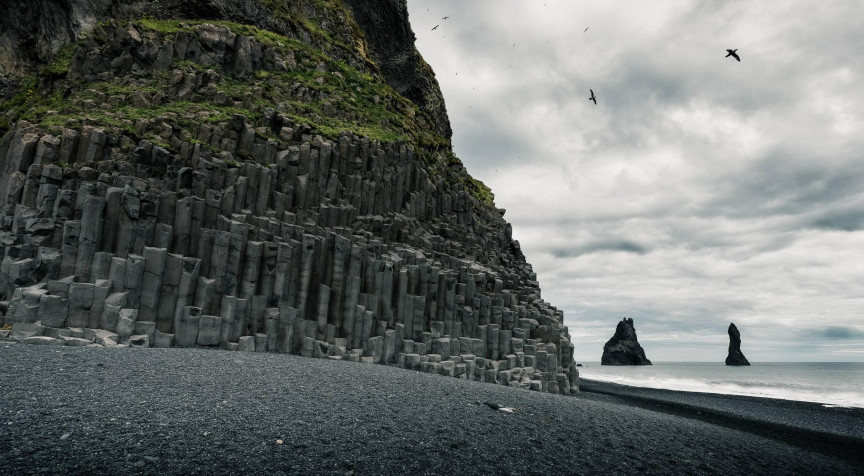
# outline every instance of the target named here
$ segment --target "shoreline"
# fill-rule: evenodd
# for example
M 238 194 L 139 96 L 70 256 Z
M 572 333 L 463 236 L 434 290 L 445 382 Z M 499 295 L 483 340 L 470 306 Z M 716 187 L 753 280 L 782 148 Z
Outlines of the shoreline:
M 864 382 L 864 362 L 845 361 L 841 362 L 758 362 L 751 366 L 727 366 L 721 363 L 696 361 L 692 362 L 675 361 L 671 362 L 656 362 L 651 366 L 627 366 L 621 367 L 603 366 L 599 363 L 591 363 L 580 368 L 580 377 L 584 379 L 613 383 L 626 386 L 641 387 L 695 393 L 708 393 L 815 403 L 832 406 L 864 409 L 864 394 L 860 385 L 854 386 L 854 382 Z
M 584 393 L 600 395 L 652 410 L 695 419 L 776 439 L 836 456 L 864 465 L 864 408 L 827 406 L 821 403 L 740 395 L 683 391 L 631 386 L 589 379 L 580 379 L 580 390 Z
M 405 370 L 386 366 L 304 358 L 292 355 L 196 349 L 120 349 L 0 344 L 0 474 L 80 473 L 183 474 L 237 473 L 242 474 L 569 474 L 862 474 L 864 462 L 826 452 L 816 444 L 793 444 L 772 427 L 767 435 L 658 408 L 632 398 L 584 391 L 575 396 L 562 396 Z M 788 411 L 769 402 L 766 410 Z M 846 415 L 847 420 L 857 423 L 859 417 Z M 493 408 L 513 408 L 513 413 Z

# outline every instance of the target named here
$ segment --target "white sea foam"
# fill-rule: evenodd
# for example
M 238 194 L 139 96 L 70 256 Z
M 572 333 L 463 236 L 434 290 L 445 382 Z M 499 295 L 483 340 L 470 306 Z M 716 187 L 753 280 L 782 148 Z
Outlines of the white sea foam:
M 583 378 L 632 386 L 682 391 L 749 396 L 819 403 L 826 406 L 864 408 L 864 364 L 826 363 L 755 364 L 749 368 L 727 367 L 723 365 L 699 363 L 668 363 L 641 367 L 619 367 L 593 366 L 580 368 L 580 373 Z

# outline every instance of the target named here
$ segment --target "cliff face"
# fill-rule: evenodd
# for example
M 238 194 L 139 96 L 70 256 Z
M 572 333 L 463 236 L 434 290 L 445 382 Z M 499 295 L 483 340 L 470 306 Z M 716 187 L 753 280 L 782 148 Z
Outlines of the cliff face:
M 643 349 L 638 342 L 632 318 L 625 318 L 618 322 L 615 333 L 611 339 L 605 344 L 601 360 L 601 365 L 652 365 L 651 361 L 647 358 Z
M 384 80 L 396 91 L 414 102 L 431 120 L 430 127 L 449 141 L 451 133 L 443 98 L 433 73 L 413 46 L 415 38 L 410 26 L 405 0 L 355 0 L 322 2 L 313 0 L 72 0 L 9 0 L 4 8 L 5 15 L 0 19 L 0 78 L 22 72 L 51 61 L 60 50 L 100 23 L 113 19 L 118 21 L 148 17 L 163 19 L 227 20 L 256 27 L 304 42 L 362 71 L 380 71 Z
M 438 133 L 450 138 L 451 131 L 442 94 L 433 73 L 414 46 L 415 37 L 408 21 L 407 7 L 405 0 L 345 0 L 351 7 L 354 17 L 366 34 L 365 38 L 374 60 L 381 68 L 381 72 L 388 83 L 398 92 L 411 100 L 430 115 Z
M 98 22 L 120 14 L 118 2 L 110 0 L 10 0 L 3 3 L 2 12 L 0 16 L 0 76 L 26 72 L 38 65 L 50 61 L 61 47 L 74 41 L 84 32 L 94 27 Z
M 562 313 L 541 299 L 537 280 L 485 185 L 471 178 L 449 148 L 449 126 L 434 76 L 416 52 L 403 2 L 202 0 L 194 2 L 81 1 L 45 2 L 35 17 L 31 1 L 4 3 L 2 41 L 20 48 L 0 50 L 5 75 L 0 144 L 0 295 L 3 324 L 13 324 L 13 338 L 70 345 L 215 346 L 238 350 L 300 353 L 305 356 L 378 363 L 544 391 L 570 393 L 579 383 Z

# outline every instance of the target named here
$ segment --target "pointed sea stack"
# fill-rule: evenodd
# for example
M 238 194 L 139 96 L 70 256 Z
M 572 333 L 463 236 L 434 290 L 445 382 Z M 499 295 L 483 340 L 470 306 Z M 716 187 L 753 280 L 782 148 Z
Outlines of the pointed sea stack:
M 647 358 L 643 349 L 638 342 L 632 318 L 625 318 L 618 323 L 615 334 L 605 345 L 601 361 L 601 365 L 652 365 L 651 361 Z
M 740 348 L 741 340 L 739 331 L 733 322 L 729 325 L 728 332 L 730 339 L 728 355 L 725 361 L 726 365 L 737 366 L 750 366 L 749 362 L 743 354 Z

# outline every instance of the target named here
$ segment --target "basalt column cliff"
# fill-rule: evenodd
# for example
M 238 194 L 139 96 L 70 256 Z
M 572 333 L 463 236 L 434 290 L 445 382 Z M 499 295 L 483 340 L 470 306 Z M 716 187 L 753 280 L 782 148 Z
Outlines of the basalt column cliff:
M 542 300 L 536 279 L 486 185 L 470 177 L 450 149 L 450 126 L 435 76 L 416 51 L 404 0 L 205 0 L 187 1 L 79 0 L 49 1 L 9 0 L 0 9 L 0 221 L 2 337 L 45 345 L 213 346 L 242 351 L 296 353 L 304 356 L 383 364 L 565 395 L 579 388 L 572 345 L 560 311 Z

